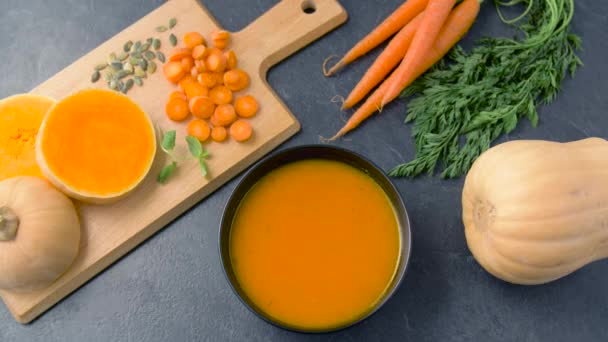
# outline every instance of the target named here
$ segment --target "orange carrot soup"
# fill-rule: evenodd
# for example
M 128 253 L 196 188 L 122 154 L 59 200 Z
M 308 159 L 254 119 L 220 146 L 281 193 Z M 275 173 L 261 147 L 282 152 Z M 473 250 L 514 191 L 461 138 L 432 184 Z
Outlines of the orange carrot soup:
M 345 163 L 321 159 L 310 159 L 290 163 L 272 171 L 259 180 L 242 199 L 233 221 L 230 238 L 230 258 L 237 281 L 248 298 L 265 314 L 289 327 L 305 330 L 328 330 L 346 325 L 368 314 L 383 296 L 395 275 L 400 255 L 400 233 L 396 215 L 388 197 L 379 185 L 367 174 Z

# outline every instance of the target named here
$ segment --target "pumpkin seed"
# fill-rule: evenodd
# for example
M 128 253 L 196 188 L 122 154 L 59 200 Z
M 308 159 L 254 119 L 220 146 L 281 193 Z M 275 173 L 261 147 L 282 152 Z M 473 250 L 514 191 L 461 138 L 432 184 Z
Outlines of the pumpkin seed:
M 133 87 L 134 83 L 133 79 L 128 79 L 125 83 L 123 87 L 123 93 L 125 93 L 125 94 Z
M 101 63 L 97 65 L 96 64 L 95 69 L 96 71 L 100 71 L 105 69 L 108 65 L 107 63 Z
M 123 68 L 123 64 L 120 62 L 112 62 L 111 64 L 112 68 L 114 68 L 116 70 L 122 70 Z
M 143 86 L 143 81 L 141 77 L 135 76 L 134 76 L 133 80 L 135 84 L 137 84 L 139 86 Z
M 116 60 L 116 54 L 113 52 L 109 54 L 107 60 L 107 64 L 111 64 L 112 62 Z
M 172 33 L 169 37 L 170 42 L 172 46 L 176 46 L 177 44 L 177 40 L 176 36 Z
M 141 59 L 142 55 L 141 57 L 141 53 L 140 51 L 136 51 L 132 53 L 131 52 L 131 56 L 136 58 Z
M 122 92 L 124 88 L 124 83 L 121 81 L 117 81 L 117 89 L 115 90 Z
M 161 42 L 158 38 L 154 39 L 152 44 L 155 50 L 159 50 L 161 46 Z
M 167 27 L 163 25 L 156 27 L 156 32 L 163 32 L 167 31 Z
M 169 21 L 169 28 L 171 29 L 175 27 L 177 23 L 177 19 L 175 18 L 171 18 Z
M 140 50 L 142 44 L 141 41 L 137 41 L 134 45 L 133 47 L 133 51 L 135 52 L 139 50 Z
M 141 51 L 144 52 L 142 51 L 146 51 L 150 48 L 151 44 L 150 43 L 146 43 L 141 46 Z
M 139 63 L 139 64 L 144 71 L 146 71 L 148 67 L 148 63 L 145 59 L 141 59 Z
M 152 74 L 157 70 L 157 66 L 155 62 L 151 61 L 149 61 L 147 71 L 151 74 Z
M 132 66 L 138 65 L 139 61 L 139 58 L 131 56 L 132 57 L 130 57 L 128 62 L 132 65 L 134 65 Z
M 108 84 L 109 88 L 113 90 L 117 90 L 118 86 L 118 81 L 114 79 L 113 79 L 111 80 L 110 80 Z
M 145 51 L 144 53 L 144 57 L 149 60 L 154 60 L 152 59 L 156 58 L 156 54 L 154 52 L 150 51 Z
M 109 82 L 109 81 L 113 79 L 115 74 L 114 73 L 111 69 L 109 69 L 104 76 L 104 79 Z
M 152 44 L 154 38 L 150 37 L 146 39 L 146 41 L 148 44 Z
M 132 46 L 133 46 L 133 42 L 130 40 L 126 42 L 123 46 L 123 50 L 124 52 L 128 52 L 130 51 Z
M 124 52 L 120 53 L 117 57 L 117 58 L 119 61 L 123 61 L 127 59 L 129 56 L 129 54 L 127 52 Z
M 128 71 L 124 70 L 121 70 L 117 72 L 115 76 L 116 79 L 119 80 L 129 75 L 130 73 Z
M 163 63 L 165 63 L 166 59 L 164 54 L 162 52 L 158 51 L 157 52 L 157 56 L 158 60 L 162 62 Z
M 145 78 L 146 76 L 146 72 L 140 67 L 142 66 L 136 65 L 138 66 L 134 66 L 134 75 L 137 77 Z
M 127 62 L 123 65 L 123 70 L 124 70 L 130 73 L 133 73 L 134 69 L 133 65 L 131 63 Z
M 101 76 L 99 71 L 96 71 L 92 74 L 91 78 L 91 82 L 93 83 L 97 82 L 100 78 L 100 76 Z

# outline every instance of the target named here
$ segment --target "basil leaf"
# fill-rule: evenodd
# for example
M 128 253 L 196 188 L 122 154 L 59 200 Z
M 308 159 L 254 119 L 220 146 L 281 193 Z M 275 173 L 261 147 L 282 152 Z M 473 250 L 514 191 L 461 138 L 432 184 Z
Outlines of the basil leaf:
M 199 165 L 200 165 L 203 176 L 207 177 L 208 172 L 206 164 L 204 158 L 199 158 Z
M 164 167 L 161 171 L 158 177 L 157 181 L 162 184 L 165 184 L 169 177 L 173 174 L 177 167 L 177 163 L 175 161 L 170 164 Z
M 176 132 L 177 131 L 173 130 L 165 133 L 162 140 L 161 147 L 163 151 L 169 154 L 174 149 L 176 141 Z
M 185 137 L 190 152 L 194 157 L 199 158 L 201 157 L 203 153 L 203 149 L 202 145 L 198 139 L 192 136 L 189 135 Z

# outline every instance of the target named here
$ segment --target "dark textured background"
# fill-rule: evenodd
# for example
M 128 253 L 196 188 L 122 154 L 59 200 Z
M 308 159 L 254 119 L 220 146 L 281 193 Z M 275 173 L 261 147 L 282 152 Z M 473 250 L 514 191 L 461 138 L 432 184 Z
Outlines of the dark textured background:
M 29 325 L 22 326 L 15 322 L 4 306 L 0 305 L 0 341 L 175 341 L 198 340 L 221 341 L 319 340 L 480 341 L 608 341 L 608 261 L 598 262 L 554 283 L 533 287 L 513 286 L 492 277 L 482 270 L 467 250 L 460 213 L 460 195 L 463 179 L 447 180 L 427 176 L 414 180 L 399 179 L 395 181 L 405 200 L 413 225 L 413 252 L 409 270 L 399 291 L 380 311 L 359 325 L 337 333 L 317 336 L 292 333 L 270 326 L 246 310 L 229 289 L 220 267 L 216 241 L 222 208 L 238 180 L 233 180 Z M 0 0 L 0 98 L 29 90 L 161 4 L 161 0 L 27 0 Z M 346 95 L 378 52 L 351 66 L 337 78 L 326 79 L 320 73 L 322 59 L 332 53 L 342 53 L 398 6 L 401 0 L 361 1 L 342 1 L 351 17 L 346 24 L 272 69 L 268 81 L 302 123 L 302 131 L 281 147 L 318 142 L 319 135 L 328 136 L 338 129 L 344 117 L 330 100 L 333 94 Z M 577 0 L 573 31 L 583 37 L 585 51 L 580 54 L 585 64 L 574 80 L 566 79 L 560 96 L 554 103 L 541 109 L 541 122 L 536 130 L 524 121 L 505 139 L 545 139 L 565 141 L 592 136 L 607 137 L 608 42 L 604 34 L 608 24 L 608 1 Z M 409 126 L 403 125 L 405 103 L 401 102 L 388 108 L 338 144 L 361 153 L 387 169 L 414 156 Z M 273 5 L 274 0 L 203 0 L 209 9 L 228 30 L 239 30 Z M 465 40 L 465 44 L 482 35 L 506 35 L 511 33 L 498 21 L 490 0 L 486 0 L 478 21 Z

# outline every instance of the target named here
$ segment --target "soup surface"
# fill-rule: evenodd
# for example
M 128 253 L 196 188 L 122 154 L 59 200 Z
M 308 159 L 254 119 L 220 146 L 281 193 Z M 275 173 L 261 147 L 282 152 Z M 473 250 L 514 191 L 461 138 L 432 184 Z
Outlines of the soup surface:
M 380 186 L 367 174 L 344 163 L 320 159 L 311 159 L 287 164 L 271 172 L 258 181 L 242 200 L 234 219 L 230 239 L 230 258 L 239 284 L 248 297 L 265 313 L 288 326 L 308 330 L 319 330 L 335 328 L 348 324 L 367 314 L 381 298 L 394 276 L 400 253 L 400 237 L 397 219 L 390 201 Z

